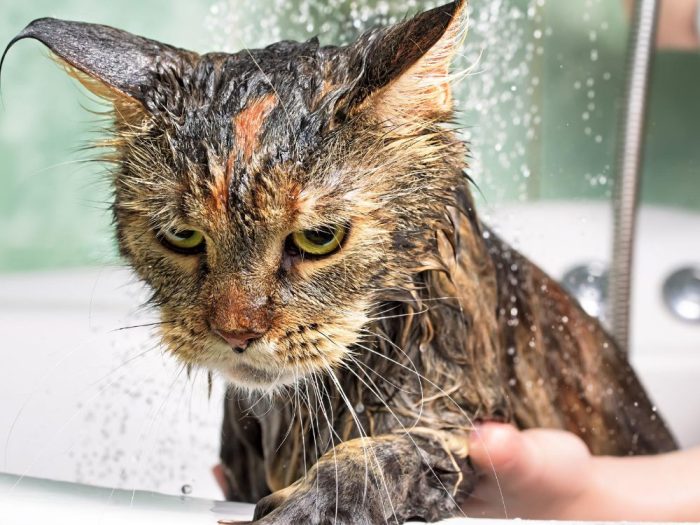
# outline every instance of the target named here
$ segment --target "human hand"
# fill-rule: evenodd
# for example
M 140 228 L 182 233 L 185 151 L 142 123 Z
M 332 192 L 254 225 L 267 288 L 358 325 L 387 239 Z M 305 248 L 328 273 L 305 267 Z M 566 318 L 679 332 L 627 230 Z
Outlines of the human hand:
M 596 507 L 597 497 L 595 493 L 594 461 L 583 441 L 573 434 L 560 430 L 538 429 L 519 431 L 510 424 L 486 423 L 473 432 L 470 441 L 470 459 L 482 476 L 473 494 L 463 508 L 464 512 L 471 517 L 551 519 L 583 519 L 594 516 L 591 506 Z

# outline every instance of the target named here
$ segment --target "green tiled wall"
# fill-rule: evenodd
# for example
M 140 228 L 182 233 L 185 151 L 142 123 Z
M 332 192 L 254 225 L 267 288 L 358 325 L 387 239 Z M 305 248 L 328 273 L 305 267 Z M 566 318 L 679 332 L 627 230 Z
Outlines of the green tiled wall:
M 109 191 L 104 166 L 79 162 L 91 155 L 77 150 L 95 138 L 96 120 L 83 108 L 100 109 L 97 104 L 50 60 L 44 46 L 28 40 L 17 44 L 8 55 L 2 74 L 2 103 L 0 110 L 0 227 L 4 232 L 0 255 L 0 271 L 9 271 L 94 264 L 115 259 L 108 207 Z M 162 0 L 150 1 L 90 2 L 75 0 L 40 0 L 31 2 L 7 1 L 0 9 L 0 47 L 4 45 L 32 19 L 44 16 L 85 20 L 114 25 L 135 32 L 201 49 L 206 39 L 201 22 L 209 9 L 206 2 L 179 2 L 174 10 L 172 2 Z
M 603 198 L 611 194 L 619 111 L 622 100 L 625 70 L 626 24 L 619 2 L 591 2 L 587 11 L 577 10 L 584 2 L 559 2 L 549 0 L 546 11 L 547 25 L 553 29 L 544 46 L 544 78 L 539 96 L 544 110 L 541 133 L 541 164 L 539 193 L 530 197 L 536 198 Z M 700 210 L 700 52 L 688 53 L 661 51 L 655 56 L 648 120 L 648 135 L 642 186 L 643 202 L 666 206 L 677 206 Z

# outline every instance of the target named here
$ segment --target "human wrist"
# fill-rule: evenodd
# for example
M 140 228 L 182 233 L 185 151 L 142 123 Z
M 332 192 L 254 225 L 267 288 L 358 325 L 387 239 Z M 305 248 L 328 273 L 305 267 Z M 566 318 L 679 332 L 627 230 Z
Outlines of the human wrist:
M 579 520 L 597 520 L 606 521 L 619 519 L 611 511 L 618 507 L 617 492 L 610 482 L 612 474 L 611 467 L 606 457 L 591 457 L 588 472 L 584 473 L 585 479 L 578 493 L 572 496 L 570 500 L 564 503 L 556 515 L 557 519 Z
M 628 507 L 633 503 L 629 500 L 636 496 L 630 493 L 630 488 L 626 482 L 624 472 L 625 464 L 619 462 L 620 458 L 614 457 L 602 456 L 593 458 L 592 463 L 592 481 L 587 496 L 587 502 L 591 519 L 610 520 L 622 520 L 628 517 Z
M 592 479 L 591 488 L 587 495 L 587 501 L 592 512 L 589 519 L 612 521 L 674 521 L 678 510 L 673 502 L 675 498 L 665 494 L 668 483 L 663 474 L 668 475 L 673 469 L 672 458 L 668 455 L 654 455 L 650 456 L 620 457 L 605 456 L 593 458 Z
M 634 479 L 634 474 L 630 472 L 630 467 L 635 458 L 623 457 L 597 456 L 591 458 L 590 470 L 587 475 L 587 481 L 580 492 L 560 514 L 561 519 L 606 521 L 649 520 L 652 515 L 647 507 L 649 492 L 642 490 L 638 490 L 638 480 Z

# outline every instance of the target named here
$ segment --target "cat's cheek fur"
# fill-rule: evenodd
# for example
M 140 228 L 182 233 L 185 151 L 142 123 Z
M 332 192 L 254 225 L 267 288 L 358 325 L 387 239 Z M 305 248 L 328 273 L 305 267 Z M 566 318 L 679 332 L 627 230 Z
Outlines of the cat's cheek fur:
M 250 344 L 245 352 L 238 353 L 211 332 L 202 312 L 197 306 L 180 304 L 174 307 L 166 304 L 161 307 L 162 318 L 165 322 L 160 328 L 163 343 L 176 358 L 189 366 L 217 372 L 234 386 L 246 391 L 270 394 L 297 383 L 312 375 L 327 373 L 349 361 L 348 348 L 357 343 L 361 346 L 362 327 L 368 322 L 368 304 L 363 301 L 356 301 L 350 309 L 321 311 L 317 309 L 314 314 L 309 308 L 307 318 L 290 314 L 277 320 L 278 327 L 272 329 L 266 335 Z M 297 310 L 304 310 L 297 304 Z
M 132 214 L 119 213 L 116 218 L 118 233 L 118 244 L 121 256 L 127 259 L 143 280 L 152 286 L 156 283 L 163 283 L 167 282 L 163 277 L 169 276 L 183 285 L 182 277 L 195 276 L 201 263 L 201 258 L 174 253 L 168 249 L 156 238 L 156 232 L 146 220 Z

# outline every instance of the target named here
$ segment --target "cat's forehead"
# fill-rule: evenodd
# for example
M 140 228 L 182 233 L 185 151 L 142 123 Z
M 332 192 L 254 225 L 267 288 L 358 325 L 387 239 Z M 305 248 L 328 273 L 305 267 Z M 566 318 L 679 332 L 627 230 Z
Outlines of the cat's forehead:
M 320 47 L 316 41 L 302 42 L 280 42 L 264 49 L 244 50 L 234 54 L 212 53 L 200 57 L 184 80 L 168 83 L 154 94 L 153 110 L 157 104 L 175 148 L 196 158 L 187 159 L 202 163 L 210 150 L 214 150 L 221 154 L 234 155 L 236 163 L 280 163 L 292 160 L 315 146 L 328 122 L 333 99 L 338 97 L 347 77 L 346 59 L 342 48 Z
M 235 54 L 209 54 L 201 56 L 189 74 L 159 91 L 158 110 L 174 160 L 174 173 L 185 179 L 178 187 L 186 190 L 187 199 L 197 211 L 195 215 L 207 221 L 217 222 L 224 217 L 229 221 L 240 217 L 242 222 L 269 220 L 271 215 L 296 205 L 290 201 L 303 190 L 308 176 L 308 165 L 319 152 L 333 111 L 334 102 L 346 89 L 347 68 L 343 48 L 321 47 L 314 41 L 304 43 L 282 42 L 261 50 L 245 50 Z

